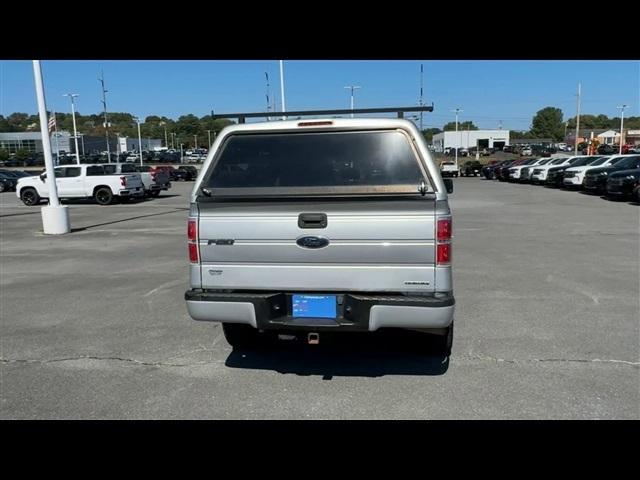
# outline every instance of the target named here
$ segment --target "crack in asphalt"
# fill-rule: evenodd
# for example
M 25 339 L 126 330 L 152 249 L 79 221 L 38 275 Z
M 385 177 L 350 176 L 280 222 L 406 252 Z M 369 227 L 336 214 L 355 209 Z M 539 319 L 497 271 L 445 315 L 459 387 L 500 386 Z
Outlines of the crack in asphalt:
M 465 358 L 479 360 L 485 360 L 503 363 L 540 363 L 544 362 L 585 363 L 602 363 L 621 364 L 635 366 L 640 366 L 640 362 L 633 362 L 624 360 L 610 359 L 573 359 L 551 358 L 544 358 L 540 359 L 536 358 L 523 360 L 513 359 L 506 359 L 495 357 L 480 355 L 473 355 L 469 356 L 463 356 L 458 358 Z
M 167 363 L 162 361 L 156 362 L 150 362 L 133 359 L 118 357 L 79 356 L 75 357 L 68 357 L 48 360 L 30 359 L 0 359 L 0 363 L 20 363 L 43 364 L 55 363 L 59 362 L 79 360 L 94 360 L 115 361 L 119 361 L 137 364 L 147 366 L 158 366 L 181 367 L 185 367 L 217 363 L 220 362 L 206 362 L 184 363 L 185 364 L 177 363 Z
M 79 356 L 74 357 L 67 357 L 47 360 L 31 359 L 6 359 L 0 358 L 0 362 L 5 364 L 18 363 L 46 364 L 59 362 L 79 360 L 92 360 L 119 361 L 137 364 L 137 365 L 152 366 L 185 367 L 220 363 L 220 361 L 210 362 L 180 363 L 169 363 L 165 361 L 151 362 L 119 357 Z M 610 359 L 573 359 L 551 358 L 519 360 L 517 359 L 506 359 L 495 357 L 480 355 L 460 355 L 452 358 L 490 361 L 501 363 L 508 363 L 512 364 L 554 362 L 563 363 L 597 363 L 620 364 L 634 366 L 640 366 L 640 362 L 633 362 L 624 360 Z M 169 358 L 169 360 L 180 355 L 204 351 L 213 351 L 209 348 L 200 348 L 183 354 L 179 354 Z

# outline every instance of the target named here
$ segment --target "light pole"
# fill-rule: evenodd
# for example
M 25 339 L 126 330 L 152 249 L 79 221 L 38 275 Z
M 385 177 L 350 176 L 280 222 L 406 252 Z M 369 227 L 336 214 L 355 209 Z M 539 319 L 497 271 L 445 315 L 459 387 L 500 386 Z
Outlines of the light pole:
M 456 144 L 457 146 L 458 142 L 458 116 L 460 112 L 463 112 L 463 110 L 459 108 L 454 109 L 456 110 L 452 110 L 453 113 L 454 111 L 456 116 L 455 123 L 456 140 Z M 458 163 L 458 147 L 456 146 L 455 148 L 455 163 L 457 169 Z
M 171 132 L 172 143 L 171 147 L 173 148 L 171 149 L 175 149 L 175 138 L 176 134 L 175 132 Z
M 207 130 L 208 136 L 208 147 L 210 150 L 211 146 L 211 130 Z
M 167 135 L 166 122 L 160 122 L 160 125 L 163 126 L 164 130 L 165 140 L 165 148 L 169 148 Z
M 49 205 L 42 207 L 41 211 L 43 226 L 43 230 L 45 234 L 64 234 L 70 232 L 70 226 L 68 210 L 68 206 L 61 206 L 58 198 L 50 139 L 48 132 L 48 122 L 46 110 L 46 103 L 40 60 L 33 60 L 33 65 L 35 85 L 44 154 L 47 175 L 49 186 Z
M 75 147 L 76 161 L 79 166 L 80 163 L 79 150 L 77 136 L 77 132 L 75 114 L 75 104 L 74 99 L 80 95 L 78 94 L 73 94 L 69 93 L 62 95 L 69 97 L 71 101 L 72 117 L 74 132 L 74 139 Z
M 77 135 L 81 137 L 82 150 L 82 154 L 83 158 L 86 158 L 85 149 L 84 138 L 84 134 L 79 134 Z
M 574 155 L 576 155 L 577 157 L 578 151 L 578 141 L 579 133 L 580 113 L 580 109 L 581 89 L 581 85 L 582 84 L 578 83 L 577 104 L 576 128 L 575 141 L 575 147 Z
M 183 158 L 183 145 L 185 144 L 181 143 L 180 146 L 180 162 L 181 164 L 184 163 Z
M 623 128 L 624 124 L 624 110 L 629 106 L 625 104 L 621 106 L 616 107 L 621 110 L 621 118 L 620 137 L 620 141 L 619 152 L 620 156 L 622 154 L 622 150 L 624 137 L 624 132 Z
M 286 110 L 285 105 L 284 84 L 284 73 L 283 60 L 279 60 L 280 74 L 280 80 L 281 94 L 281 98 L 282 112 L 284 113 Z M 286 115 L 282 115 L 282 120 L 286 120 Z
M 350 107 L 353 112 L 354 106 L 354 90 L 362 88 L 363 87 L 359 86 L 349 85 L 351 86 L 347 86 L 343 87 L 346 89 L 350 89 L 351 93 L 350 98 L 351 99 L 350 106 Z M 351 118 L 354 118 L 354 114 L 352 113 L 350 114 Z
M 194 135 L 194 141 L 195 147 L 193 148 L 197 150 L 198 146 L 197 141 L 197 135 Z
M 139 117 L 134 117 L 135 121 L 137 122 L 138 136 L 139 143 L 138 146 L 140 162 L 140 166 L 143 166 L 142 145 L 141 147 L 141 131 Z
M 109 125 L 107 115 L 106 97 L 106 93 L 109 91 L 105 89 L 104 82 L 104 75 L 101 71 L 101 77 L 97 79 L 99 80 L 101 84 L 103 97 L 102 101 L 104 108 L 105 133 L 106 139 L 107 155 L 108 159 L 108 163 L 111 163 L 110 151 L 109 138 L 109 131 L 108 129 Z

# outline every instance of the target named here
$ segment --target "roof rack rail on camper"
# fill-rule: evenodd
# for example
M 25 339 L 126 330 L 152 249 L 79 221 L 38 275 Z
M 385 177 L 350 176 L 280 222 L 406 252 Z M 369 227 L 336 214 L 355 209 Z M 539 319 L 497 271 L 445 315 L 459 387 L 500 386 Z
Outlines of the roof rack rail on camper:
M 343 114 L 360 114 L 383 113 L 396 113 L 398 118 L 404 118 L 404 113 L 409 112 L 432 112 L 434 107 L 433 104 L 427 105 L 408 107 L 394 107 L 355 109 L 321 110 L 298 111 L 276 112 L 260 112 L 238 113 L 216 114 L 212 111 L 211 114 L 212 119 L 237 119 L 239 124 L 245 123 L 246 118 L 296 117 L 307 116 L 342 115 Z

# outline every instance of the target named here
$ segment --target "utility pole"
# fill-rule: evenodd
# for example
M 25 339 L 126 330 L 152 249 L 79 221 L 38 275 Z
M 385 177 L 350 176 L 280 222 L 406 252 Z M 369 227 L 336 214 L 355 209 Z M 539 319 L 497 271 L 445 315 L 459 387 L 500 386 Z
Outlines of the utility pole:
M 621 118 L 620 137 L 620 141 L 619 152 L 620 156 L 622 154 L 622 150 L 624 139 L 624 129 L 623 131 L 624 123 L 624 110 L 629 106 L 625 104 L 621 106 L 616 107 L 621 110 Z
M 269 113 L 271 108 L 270 101 L 270 86 L 268 72 L 265 72 L 266 84 L 266 95 L 267 109 L 267 113 Z M 267 121 L 271 120 L 271 116 L 267 116 Z
M 208 149 L 212 148 L 211 147 L 211 130 L 207 130 L 208 136 Z
M 359 86 L 349 85 L 351 86 L 347 86 L 343 87 L 346 89 L 350 89 L 351 93 L 351 98 L 350 107 L 352 111 L 354 108 L 354 90 L 362 88 L 363 87 Z M 350 114 L 351 118 L 354 118 L 354 114 L 352 113 Z
M 420 69 L 420 94 L 419 105 L 423 107 L 423 64 L 421 64 Z M 420 111 L 420 131 L 422 134 L 423 128 L 423 113 L 424 112 Z
M 106 93 L 109 91 L 105 89 L 103 71 L 101 71 L 101 76 L 98 80 L 100 81 L 102 89 L 102 101 L 104 109 L 104 117 L 105 127 L 106 143 L 107 151 L 108 163 L 111 163 L 110 151 L 109 138 L 109 129 L 108 131 L 109 126 L 107 114 L 106 97 Z
M 50 138 L 48 134 L 48 124 L 45 95 L 40 60 L 33 60 L 33 67 L 36 93 L 43 146 L 49 195 L 49 205 L 42 207 L 41 211 L 43 226 L 43 230 L 45 234 L 64 234 L 70 231 L 68 207 L 60 205 L 57 190 L 51 147 Z
M 459 108 L 454 109 L 456 110 L 452 110 L 452 112 L 455 112 L 456 117 L 455 124 L 456 140 L 456 144 L 457 146 L 458 142 L 458 116 L 460 112 L 463 112 L 463 110 Z M 455 163 L 457 169 L 458 163 L 458 147 L 456 146 L 455 148 Z
M 197 135 L 194 135 L 194 142 L 195 146 L 194 149 L 197 149 L 198 148 L 197 139 Z
M 78 94 L 73 94 L 70 93 L 62 95 L 69 97 L 71 101 L 72 117 L 74 132 L 75 153 L 76 157 L 76 161 L 79 166 L 80 160 L 78 142 L 77 130 L 76 126 L 75 113 L 75 106 L 74 99 L 80 95 Z
M 580 106 L 581 96 L 581 83 L 578 83 L 577 104 L 576 128 L 575 142 L 575 148 L 574 155 L 576 155 L 577 157 L 578 151 L 578 142 L 579 132 L 580 114 L 580 110 L 581 104 Z

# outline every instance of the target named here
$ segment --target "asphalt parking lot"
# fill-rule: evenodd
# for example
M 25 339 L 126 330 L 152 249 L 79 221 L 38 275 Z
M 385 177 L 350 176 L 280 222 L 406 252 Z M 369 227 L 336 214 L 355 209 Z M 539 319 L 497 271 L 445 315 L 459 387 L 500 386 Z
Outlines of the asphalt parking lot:
M 53 237 L 43 235 L 39 208 L 21 206 L 13 192 L 0 194 L 0 275 L 1 419 L 583 419 L 640 419 L 639 233 L 640 207 L 630 202 L 613 202 L 589 195 L 534 186 L 505 184 L 473 178 L 458 178 L 450 201 L 454 215 L 454 281 L 457 306 L 453 357 L 449 361 L 403 348 L 403 338 L 382 335 L 342 337 L 319 347 L 282 345 L 249 352 L 231 351 L 217 325 L 190 321 L 182 298 L 187 285 L 186 217 L 191 183 L 175 183 L 170 193 L 146 202 L 104 207 L 78 202 L 69 207 L 73 234 Z

